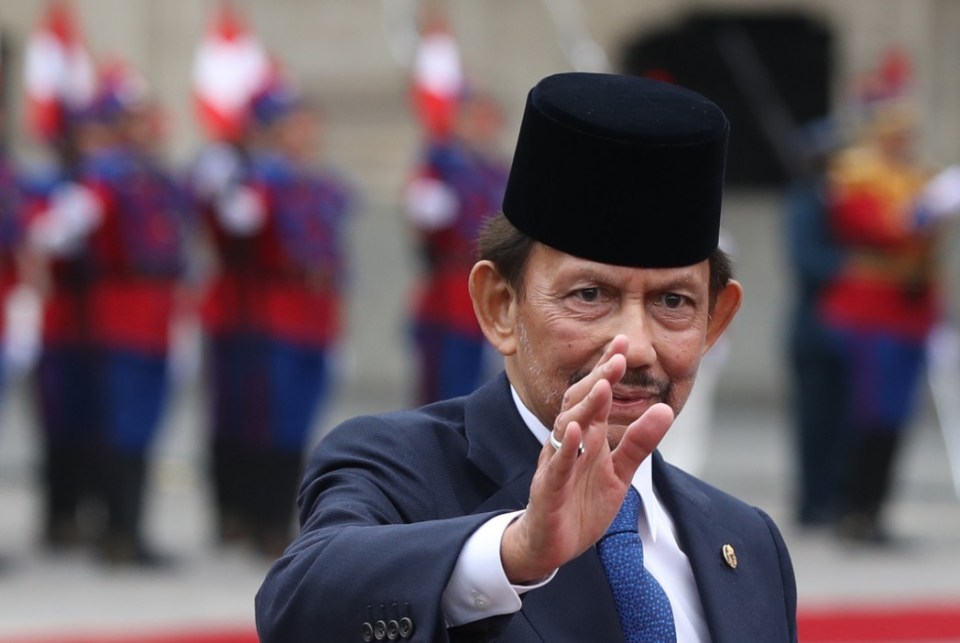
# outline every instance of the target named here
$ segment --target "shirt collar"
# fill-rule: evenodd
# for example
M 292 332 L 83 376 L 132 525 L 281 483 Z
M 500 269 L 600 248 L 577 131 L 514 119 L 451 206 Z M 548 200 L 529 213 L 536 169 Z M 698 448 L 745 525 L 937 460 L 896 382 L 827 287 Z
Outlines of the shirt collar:
M 631 484 L 639 493 L 643 502 L 643 511 L 641 517 L 641 525 L 646 518 L 652 541 L 656 542 L 659 529 L 668 528 L 669 519 L 653 487 L 652 476 L 652 459 L 648 456 L 641 464 L 635 473 Z M 536 416 L 525 406 L 512 383 L 510 389 L 514 403 L 525 424 L 541 444 L 545 444 L 549 437 L 550 432 Z

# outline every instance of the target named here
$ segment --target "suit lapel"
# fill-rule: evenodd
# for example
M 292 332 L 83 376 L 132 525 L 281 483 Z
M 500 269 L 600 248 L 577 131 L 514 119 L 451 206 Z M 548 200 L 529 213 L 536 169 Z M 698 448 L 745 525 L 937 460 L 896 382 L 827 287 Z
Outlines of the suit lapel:
M 663 501 L 674 520 L 682 549 L 689 559 L 696 582 L 706 621 L 714 642 L 751 640 L 754 635 L 743 629 L 746 598 L 755 592 L 755 574 L 763 572 L 741 565 L 733 568 L 724 561 L 723 547 L 730 544 L 737 553 L 748 553 L 747 547 L 734 526 L 720 514 L 709 497 L 694 485 L 689 478 L 664 463 L 659 453 L 654 453 L 654 481 Z

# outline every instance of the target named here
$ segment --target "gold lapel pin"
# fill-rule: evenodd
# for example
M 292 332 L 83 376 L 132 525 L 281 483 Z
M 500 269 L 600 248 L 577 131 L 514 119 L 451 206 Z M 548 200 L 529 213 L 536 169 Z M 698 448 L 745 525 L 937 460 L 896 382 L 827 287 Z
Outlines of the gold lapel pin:
M 722 556 L 726 565 L 732 569 L 736 569 L 738 564 L 736 553 L 733 546 L 730 544 L 724 544 L 722 548 Z

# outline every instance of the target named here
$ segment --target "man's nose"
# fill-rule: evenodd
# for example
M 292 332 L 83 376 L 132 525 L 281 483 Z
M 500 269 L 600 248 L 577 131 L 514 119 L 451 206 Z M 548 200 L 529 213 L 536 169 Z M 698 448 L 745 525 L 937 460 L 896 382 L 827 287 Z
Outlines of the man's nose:
M 620 326 L 617 332 L 626 335 L 629 341 L 626 357 L 628 369 L 649 366 L 656 361 L 656 352 L 654 348 L 651 323 L 644 308 L 638 304 L 624 309 Z

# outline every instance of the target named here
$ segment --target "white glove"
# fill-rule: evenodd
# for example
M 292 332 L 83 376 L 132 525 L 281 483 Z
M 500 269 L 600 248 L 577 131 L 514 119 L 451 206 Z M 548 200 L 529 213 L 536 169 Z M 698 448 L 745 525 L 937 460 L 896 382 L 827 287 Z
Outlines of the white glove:
M 51 203 L 52 214 L 68 230 L 78 235 L 85 235 L 101 223 L 103 215 L 103 210 L 101 202 L 95 191 L 76 183 L 66 183 L 56 188 L 52 194 Z
M 4 311 L 7 322 L 3 330 L 2 351 L 5 371 L 8 375 L 16 377 L 30 372 L 38 360 L 41 350 L 41 333 L 43 310 L 42 295 L 32 287 L 20 284 L 10 291 L 4 304 Z
M 928 366 L 933 370 L 938 371 L 956 369 L 960 364 L 960 332 L 950 324 L 942 323 L 935 327 L 928 337 L 926 344 L 926 351 Z
M 427 177 L 422 177 L 414 180 L 407 186 L 405 193 L 405 207 L 408 218 L 418 227 L 427 230 L 435 230 L 449 225 L 455 220 L 459 206 L 459 200 L 455 192 L 440 180 Z
M 244 186 L 237 186 L 224 194 L 217 200 L 216 209 L 217 219 L 229 233 L 241 236 L 249 236 L 254 234 L 262 228 L 266 219 L 266 208 L 262 198 L 254 189 Z
M 239 180 L 242 172 L 242 166 L 240 158 L 235 149 L 225 144 L 212 144 L 202 151 L 195 166 L 192 180 L 195 191 L 202 199 L 211 200 L 224 191 L 231 183 Z
M 38 218 L 29 231 L 31 241 L 42 249 L 55 255 L 68 255 L 79 249 L 87 235 L 103 221 L 103 207 L 100 199 L 94 191 L 77 183 L 66 183 L 55 188 L 51 195 L 49 207 Z
M 923 215 L 934 219 L 940 219 L 957 216 L 960 211 L 960 165 L 951 165 L 939 173 L 928 182 L 920 196 L 919 205 L 920 210 Z

